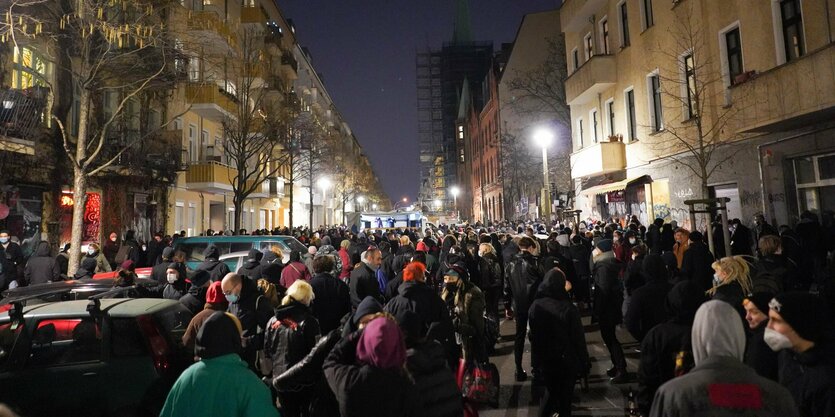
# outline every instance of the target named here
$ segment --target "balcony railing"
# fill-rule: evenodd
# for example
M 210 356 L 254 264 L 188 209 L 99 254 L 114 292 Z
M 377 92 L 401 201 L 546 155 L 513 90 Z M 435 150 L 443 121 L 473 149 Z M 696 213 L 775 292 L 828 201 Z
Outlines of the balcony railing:
M 291 51 L 284 51 L 281 58 L 281 64 L 282 70 L 286 72 L 288 78 L 293 79 L 297 78 L 298 67 L 298 63 Z
M 613 55 L 595 55 L 578 68 L 566 79 L 565 86 L 566 99 L 569 105 L 580 104 L 588 102 L 596 98 L 597 94 L 613 86 L 617 80 L 616 63 Z
M 572 179 L 594 176 L 619 171 L 625 169 L 626 163 L 625 144 L 622 142 L 602 142 L 581 149 L 570 155 L 571 171 L 571 175 Z
M 17 89 L 0 89 L 0 136 L 25 140 L 33 141 L 44 132 L 42 118 L 46 103 L 46 89 L 38 87 L 21 90 Z
M 258 6 L 246 6 L 241 8 L 241 24 L 266 24 L 267 20 L 267 17 L 263 10 Z
M 181 157 L 182 130 L 165 130 L 141 136 L 141 133 L 135 130 L 125 129 L 110 132 L 106 143 L 98 157 L 98 161 L 105 162 L 115 158 L 111 166 L 115 169 L 124 169 L 135 175 L 152 175 L 156 172 L 166 175 L 171 175 L 181 167 L 182 163 Z
M 236 170 L 224 164 L 215 161 L 191 162 L 186 171 L 186 180 L 187 186 L 191 189 L 214 192 L 232 191 L 232 182 L 236 175 Z
M 192 106 L 192 110 L 204 117 L 218 121 L 222 121 L 226 117 L 236 117 L 238 109 L 238 104 L 236 99 L 230 94 L 226 92 L 212 82 L 207 83 L 189 83 L 186 87 L 186 99 Z

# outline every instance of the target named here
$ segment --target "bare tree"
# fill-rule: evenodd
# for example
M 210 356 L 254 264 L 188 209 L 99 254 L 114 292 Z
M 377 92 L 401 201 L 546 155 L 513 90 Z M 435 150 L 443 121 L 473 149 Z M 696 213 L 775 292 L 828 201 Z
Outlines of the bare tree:
M 516 136 L 510 133 L 505 129 L 500 137 L 501 155 L 500 161 L 501 165 L 501 179 L 504 191 L 503 198 L 505 206 L 504 212 L 508 218 L 510 213 L 516 213 L 518 218 L 519 213 L 515 206 L 523 199 L 521 198 L 528 196 L 531 189 L 530 181 L 534 179 L 531 170 L 530 162 L 536 159 L 529 151 L 528 147 L 523 144 Z
M 315 183 L 319 179 L 329 174 L 332 166 L 331 151 L 331 140 L 330 133 L 325 130 L 310 111 L 301 113 L 295 122 L 294 137 L 295 144 L 293 148 L 295 155 L 292 162 L 293 184 L 302 183 L 308 186 L 309 205 L 308 222 L 309 227 L 313 228 L 313 215 Z
M 136 123 L 127 119 L 140 120 L 141 108 L 128 108 L 135 103 L 154 103 L 155 107 L 165 108 L 165 93 L 173 87 L 178 75 L 175 65 L 176 51 L 166 23 L 167 7 L 179 3 L 165 0 L 137 0 L 129 2 L 115 2 L 108 0 L 20 0 L 7 2 L 2 12 L 6 19 L 0 30 L 0 37 L 18 47 L 21 41 L 31 42 L 33 48 L 48 44 L 40 51 L 55 63 L 57 72 L 66 74 L 71 89 L 58 88 L 47 81 L 47 114 L 58 127 L 64 151 L 72 169 L 74 199 L 71 243 L 74 248 L 81 247 L 86 195 L 90 179 L 108 168 L 133 147 L 142 146 L 142 141 L 171 122 L 153 121 L 157 126 L 146 126 L 143 134 L 135 135 L 126 143 L 115 141 L 111 131 L 121 123 Z M 75 123 L 68 123 L 67 115 L 53 113 L 56 97 L 74 95 L 78 103 Z M 78 265 L 80 252 L 72 251 L 68 269 L 72 272 Z M 116 101 L 106 108 L 102 102 L 107 94 L 115 94 Z
M 547 39 L 548 46 L 542 63 L 528 70 L 515 70 L 513 74 L 508 74 L 511 78 L 507 86 L 515 98 L 512 104 L 513 110 L 517 113 L 535 121 L 551 121 L 566 126 L 570 126 L 570 110 L 567 104 L 564 85 L 567 77 L 567 70 L 565 60 L 565 48 L 563 35 Z

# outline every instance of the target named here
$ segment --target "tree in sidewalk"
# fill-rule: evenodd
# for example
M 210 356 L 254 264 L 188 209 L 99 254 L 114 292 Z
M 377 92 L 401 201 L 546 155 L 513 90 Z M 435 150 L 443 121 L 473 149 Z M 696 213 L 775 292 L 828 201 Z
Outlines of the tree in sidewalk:
M 308 219 L 309 227 L 314 228 L 313 220 L 314 194 L 318 181 L 329 176 L 332 172 L 333 153 L 332 151 L 333 135 L 319 122 L 311 111 L 306 111 L 300 113 L 294 124 L 294 139 L 296 143 L 293 147 L 294 157 L 292 163 L 292 185 L 304 184 L 308 189 L 308 202 L 309 206 Z
M 141 108 L 143 104 L 151 108 L 165 109 L 169 92 L 176 84 L 179 74 L 175 64 L 178 54 L 174 45 L 174 38 L 166 23 L 169 7 L 179 3 L 165 0 L 137 0 L 129 2 L 115 2 L 108 0 L 14 0 L 5 4 L 2 14 L 4 21 L 0 28 L 0 36 L 4 42 L 11 42 L 16 50 L 25 45 L 37 50 L 53 63 L 58 84 L 44 79 L 47 93 L 47 115 L 57 126 L 62 148 L 72 170 L 72 189 L 74 198 L 71 243 L 73 248 L 80 248 L 82 243 L 84 211 L 90 179 L 111 167 L 132 148 L 141 147 L 144 141 L 168 125 L 163 119 L 153 120 L 140 116 L 150 110 Z M 127 142 L 116 140 L 113 133 L 122 126 L 142 125 Z M 67 112 L 55 113 L 66 106 L 56 106 L 56 101 L 65 100 L 77 102 L 73 121 Z M 71 251 L 68 271 L 74 271 L 79 262 L 80 251 Z M 107 98 L 114 98 L 114 102 L 106 103 Z

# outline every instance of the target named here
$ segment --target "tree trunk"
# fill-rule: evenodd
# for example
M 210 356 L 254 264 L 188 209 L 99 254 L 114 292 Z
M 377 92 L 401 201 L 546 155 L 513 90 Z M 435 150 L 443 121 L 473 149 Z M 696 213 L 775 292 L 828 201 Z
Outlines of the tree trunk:
M 309 213 L 309 226 L 312 230 L 314 228 L 313 224 L 314 212 L 314 193 L 312 177 L 311 176 L 311 180 L 309 180 L 309 208 L 310 206 Z M 323 206 L 324 204 L 324 199 L 323 201 Z
M 80 263 L 82 240 L 84 224 L 84 215 L 86 204 L 87 178 L 85 173 L 80 168 L 75 168 L 73 178 L 73 209 L 71 229 L 71 247 L 67 273 L 69 277 L 74 274 Z
M 288 228 L 291 229 L 293 228 L 293 216 L 294 208 L 293 210 L 294 198 L 294 185 L 293 181 L 289 181 L 289 205 Z
M 238 235 L 241 228 L 242 213 L 243 205 L 243 200 L 233 196 L 234 218 L 233 234 Z

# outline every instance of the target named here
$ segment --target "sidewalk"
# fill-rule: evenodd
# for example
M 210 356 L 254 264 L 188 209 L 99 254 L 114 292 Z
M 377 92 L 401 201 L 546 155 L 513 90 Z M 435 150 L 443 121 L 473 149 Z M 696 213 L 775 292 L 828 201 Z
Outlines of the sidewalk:
M 637 385 L 634 381 L 640 355 L 635 351 L 636 341 L 624 330 L 618 330 L 618 338 L 623 345 L 627 358 L 629 372 L 633 377 L 631 384 L 609 385 L 606 369 L 611 366 L 608 353 L 602 341 L 596 326 L 589 325 L 589 316 L 582 318 L 586 329 L 586 338 L 592 365 L 589 381 L 589 392 L 581 392 L 579 385 L 575 388 L 575 395 L 573 416 L 613 416 L 622 417 L 624 413 L 624 402 L 629 389 L 636 389 Z M 542 394 L 542 389 L 538 387 L 532 390 L 530 374 L 527 381 L 519 383 L 514 380 L 515 367 L 513 355 L 514 321 L 503 320 L 501 326 L 501 340 L 491 360 L 499 369 L 501 377 L 501 385 L 499 409 L 483 408 L 479 414 L 483 417 L 515 417 L 538 416 L 538 401 Z M 530 349 L 527 340 L 524 361 L 525 370 L 530 373 Z

